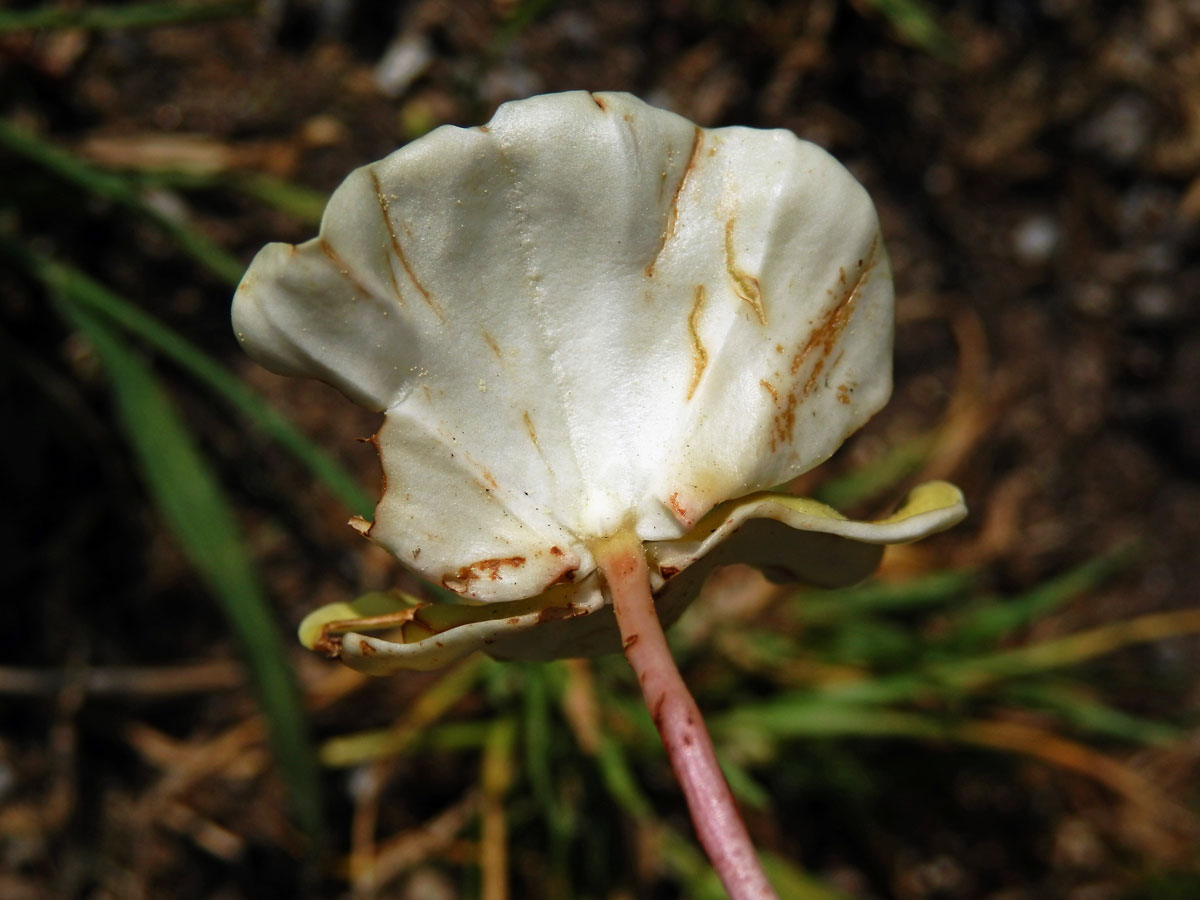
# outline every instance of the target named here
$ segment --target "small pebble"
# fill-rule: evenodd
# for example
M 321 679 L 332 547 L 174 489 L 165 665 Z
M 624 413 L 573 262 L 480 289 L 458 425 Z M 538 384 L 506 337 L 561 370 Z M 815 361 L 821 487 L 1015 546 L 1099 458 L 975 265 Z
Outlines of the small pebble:
M 1027 266 L 1037 266 L 1047 263 L 1053 256 L 1060 243 L 1061 237 L 1060 229 L 1054 219 L 1046 214 L 1035 214 L 1026 218 L 1016 226 L 1012 234 L 1013 250 L 1019 262 Z

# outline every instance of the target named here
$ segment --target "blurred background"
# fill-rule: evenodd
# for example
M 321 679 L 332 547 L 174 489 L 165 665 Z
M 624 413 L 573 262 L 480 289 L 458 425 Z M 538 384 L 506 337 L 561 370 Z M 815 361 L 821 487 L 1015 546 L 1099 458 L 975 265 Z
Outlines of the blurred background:
M 277 379 L 241 356 L 228 326 L 229 298 L 244 266 L 264 242 L 312 237 L 326 196 L 347 172 L 444 123 L 479 125 L 506 99 L 575 88 L 630 91 L 703 124 L 788 128 L 834 152 L 867 186 L 879 206 L 899 294 L 894 401 L 829 463 L 793 486 L 857 515 L 885 514 L 915 481 L 942 476 L 963 486 L 973 514 L 951 533 L 890 552 L 874 581 L 835 593 L 771 586 L 750 571 L 723 570 L 671 636 L 772 877 L 784 898 L 1138 899 L 1200 897 L 1200 606 L 1200 4 L 1193 0 L 656 0 L 484 0 L 59 3 L 35 0 L 0 7 L 0 396 L 4 511 L 0 521 L 0 894 L 3 898 L 702 898 L 723 896 L 694 841 L 683 801 L 623 659 L 522 666 L 474 658 L 445 671 L 369 680 L 297 648 L 293 628 L 309 608 L 377 589 L 423 587 L 343 523 L 370 510 L 378 481 L 372 418 L 323 385 Z

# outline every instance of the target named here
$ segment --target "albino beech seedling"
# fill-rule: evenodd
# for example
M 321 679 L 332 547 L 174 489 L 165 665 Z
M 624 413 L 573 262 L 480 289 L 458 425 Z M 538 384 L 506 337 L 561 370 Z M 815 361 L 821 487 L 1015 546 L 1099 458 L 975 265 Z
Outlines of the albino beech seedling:
M 372 674 L 440 666 L 480 648 L 498 658 L 552 659 L 625 650 L 686 795 L 700 840 L 735 900 L 773 896 L 718 767 L 707 731 L 667 649 L 663 631 L 688 606 L 711 568 L 737 561 L 824 587 L 852 583 L 874 571 L 885 543 L 913 540 L 949 526 L 966 514 L 960 493 L 943 482 L 918 487 L 897 514 L 878 522 L 853 522 L 817 502 L 768 491 L 820 463 L 886 402 L 890 389 L 893 285 L 873 206 L 862 187 L 829 154 L 787 132 L 732 128 L 707 130 L 625 94 L 572 92 L 508 103 L 479 128 L 444 127 L 349 176 L 329 200 L 318 238 L 298 246 L 271 243 L 258 254 L 239 287 L 233 308 L 234 330 L 249 353 L 274 372 L 322 379 L 385 417 L 376 437 L 386 483 L 372 522 L 351 523 L 411 568 L 464 598 L 462 606 L 370 599 L 318 609 L 301 627 L 302 640 Z

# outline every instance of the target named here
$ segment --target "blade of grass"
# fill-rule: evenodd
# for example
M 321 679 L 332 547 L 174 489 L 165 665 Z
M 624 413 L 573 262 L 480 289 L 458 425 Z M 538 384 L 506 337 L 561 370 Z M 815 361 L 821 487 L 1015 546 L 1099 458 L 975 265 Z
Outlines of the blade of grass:
M 971 690 L 995 681 L 1079 664 L 1126 647 L 1180 636 L 1200 634 L 1200 608 L 1149 614 L 1112 623 L 1085 631 L 982 657 L 940 665 L 932 671 L 940 681 L 961 690 Z
M 189 173 L 174 171 L 153 171 L 136 170 L 131 176 L 140 184 L 152 188 L 164 188 L 194 191 L 230 188 L 268 205 L 304 224 L 319 225 L 328 197 L 323 193 L 260 172 L 227 171 L 215 173 Z
M 1021 684 L 1006 687 L 1004 695 L 1025 708 L 1041 708 L 1049 710 L 1078 729 L 1101 736 L 1161 747 L 1169 745 L 1183 738 L 1186 733 L 1184 729 L 1165 722 L 1136 717 L 1098 701 L 1084 688 L 1065 684 Z
M 849 900 L 848 896 L 825 885 L 811 876 L 793 862 L 773 853 L 764 852 L 760 854 L 764 867 L 783 900 Z
M 508 824 L 504 800 L 513 781 L 516 767 L 514 749 L 517 731 L 516 722 L 510 717 L 502 717 L 495 720 L 489 729 L 481 764 L 482 823 L 479 855 L 482 885 L 481 900 L 507 900 L 509 879 Z
M 653 806 L 640 789 L 624 751 L 623 746 L 610 735 L 602 734 L 597 747 L 596 762 L 606 790 L 615 803 L 630 816 L 640 822 L 650 822 L 654 816 Z
M 812 493 L 815 499 L 841 510 L 862 504 L 896 488 L 905 479 L 919 471 L 936 443 L 936 432 L 913 438 L 893 448 L 873 463 L 823 483 Z
M 825 624 L 862 614 L 902 611 L 946 604 L 957 600 L 966 594 L 975 578 L 975 574 L 972 570 L 939 572 L 915 579 L 894 583 L 873 580 L 850 588 L 827 590 L 812 589 L 799 594 L 787 609 L 793 620 L 806 625 Z
M 953 742 L 1028 756 L 1089 777 L 1137 805 L 1161 815 L 1164 821 L 1177 823 L 1192 817 L 1137 770 L 1099 751 L 1043 728 L 1014 721 L 977 719 L 942 720 L 927 715 L 857 707 L 818 707 L 802 696 L 796 704 L 785 697 L 754 706 L 744 706 L 715 720 L 714 732 L 726 740 L 755 742 L 761 746 L 798 738 L 826 737 L 883 737 Z
M 1026 646 L 985 655 L 937 663 L 891 676 L 842 681 L 815 689 L 806 696 L 823 708 L 831 703 L 869 705 L 917 701 L 936 697 L 957 698 L 1009 680 L 1031 676 L 1050 670 L 1077 665 L 1126 647 L 1186 635 L 1200 634 L 1200 609 L 1146 615 Z
M 558 702 L 551 694 L 562 694 L 550 680 L 557 675 L 564 674 L 560 663 L 521 664 L 520 671 L 523 680 L 521 730 L 525 770 L 549 837 L 548 877 L 556 884 L 565 885 L 569 883 L 568 855 L 571 837 L 576 825 L 574 812 L 559 794 L 552 759 L 553 728 L 551 721 L 551 707 Z
M 865 0 L 884 17 L 900 36 L 911 44 L 944 61 L 953 60 L 957 54 L 957 45 L 937 21 L 928 5 L 920 0 Z
M 449 712 L 459 701 L 476 687 L 489 660 L 477 653 L 458 663 L 422 692 L 399 721 L 390 728 L 360 732 L 327 740 L 319 747 L 319 758 L 324 765 L 332 767 L 348 767 L 403 753 L 420 740 L 423 732 Z
M 101 30 L 124 28 L 144 28 L 168 25 L 178 25 L 214 19 L 246 15 L 253 11 L 255 5 L 249 0 L 218 0 L 218 2 L 156 2 L 118 6 L 90 6 L 72 7 L 50 6 L 18 11 L 0 11 L 0 32 L 18 30 L 76 29 Z
M 1073 599 L 1100 586 L 1135 560 L 1136 552 L 1131 546 L 1114 552 L 1100 555 L 1057 577 L 1053 578 L 1018 596 L 1007 598 L 992 598 L 976 608 L 965 610 L 953 618 L 945 639 L 947 643 L 964 648 L 977 648 L 997 641 L 1047 615 Z
M 192 227 L 166 214 L 145 200 L 129 178 L 96 168 L 59 146 L 8 120 L 0 119 L 0 145 L 26 158 L 64 180 L 102 198 L 135 212 L 151 221 L 186 253 L 218 277 L 231 285 L 237 285 L 245 268 L 242 262 Z
M 305 436 L 287 419 L 212 357 L 163 323 L 75 268 L 6 243 L 5 248 L 51 290 L 70 300 L 74 305 L 102 315 L 148 343 L 208 387 L 249 421 L 288 451 L 355 514 L 370 516 L 374 503 L 354 477 L 332 457 Z
M 316 761 L 309 738 L 298 686 L 236 520 L 211 469 L 148 365 L 105 323 L 61 293 L 55 303 L 69 323 L 88 338 L 105 368 L 123 429 L 139 463 L 148 491 L 183 551 L 218 600 L 246 658 L 269 729 L 272 747 L 290 790 L 298 821 L 316 846 L 320 846 L 323 816 Z

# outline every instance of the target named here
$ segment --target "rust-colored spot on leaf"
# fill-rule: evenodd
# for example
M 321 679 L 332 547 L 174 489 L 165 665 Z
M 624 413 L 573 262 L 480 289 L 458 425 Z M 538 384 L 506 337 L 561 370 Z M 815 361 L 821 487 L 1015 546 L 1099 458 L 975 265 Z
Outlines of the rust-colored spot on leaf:
M 369 656 L 373 655 L 377 652 L 376 648 L 369 643 L 369 641 L 364 638 L 359 640 L 359 650 L 363 656 Z
M 840 270 L 838 283 L 841 289 L 834 303 L 826 312 L 807 340 L 797 351 L 791 361 L 790 371 L 795 376 L 819 349 L 820 355 L 816 357 L 802 389 L 802 397 L 807 397 L 815 388 L 820 374 L 854 312 L 857 300 L 875 264 L 878 246 L 878 236 L 876 236 L 865 259 L 859 261 L 854 282 L 848 285 L 844 270 Z
M 373 170 L 368 170 L 374 188 L 378 203 L 385 226 L 392 237 L 393 244 L 398 243 L 395 238 L 394 229 L 389 213 L 388 201 L 377 176 Z M 399 304 L 403 308 L 406 304 L 396 279 L 394 269 L 389 259 L 386 267 L 390 284 Z
M 661 236 L 659 244 L 651 261 L 647 265 L 644 271 L 647 277 L 653 277 L 656 263 L 667 243 L 674 235 L 677 230 L 679 201 L 686 182 L 695 169 L 703 142 L 703 132 L 701 128 L 695 126 L 692 146 L 688 161 L 673 193 L 668 209 L 667 221 Z
M 738 297 L 749 305 L 753 309 L 761 324 L 766 325 L 767 321 L 759 280 L 747 272 L 737 267 L 735 260 L 734 231 L 735 219 L 731 218 L 725 224 L 725 248 L 726 270 L 734 285 L 734 290 Z
M 425 301 L 440 321 L 444 321 L 444 313 L 441 308 L 418 279 L 407 258 L 395 229 L 390 213 L 389 202 L 373 169 L 369 171 L 381 208 L 393 251 L 404 269 L 409 279 Z
M 691 400 L 700 382 L 708 361 L 708 354 L 701 340 L 698 327 L 699 319 L 706 297 L 706 292 L 703 285 L 696 285 L 693 305 L 688 320 L 688 327 L 692 345 L 693 372 L 687 393 L 686 400 Z
M 349 282 L 357 293 L 364 297 L 370 296 L 370 292 L 352 273 L 349 266 L 323 235 L 319 240 L 319 245 L 322 251 L 333 264 L 340 275 Z
M 338 658 L 342 650 L 342 642 L 340 636 L 331 634 L 327 627 L 322 630 L 321 636 L 313 643 L 312 649 L 322 654 L 331 659 Z
M 503 354 L 495 340 L 486 330 L 482 332 L 485 341 L 497 358 L 503 358 Z
M 639 635 L 635 633 L 627 636 L 623 642 L 623 649 L 627 651 L 635 645 L 639 639 Z
M 537 619 L 538 623 L 542 623 L 552 621 L 559 621 L 575 617 L 580 614 L 580 610 L 572 604 L 568 604 L 565 606 L 548 606 L 540 611 Z
M 777 405 L 779 401 L 779 395 L 777 390 L 771 383 L 764 379 L 760 379 L 760 384 L 772 397 L 774 403 Z
M 462 593 L 471 582 L 483 578 L 494 581 L 501 579 L 500 571 L 504 568 L 519 568 L 525 564 L 526 558 L 522 556 L 512 556 L 514 557 L 486 559 L 462 567 L 452 575 L 443 576 L 442 585 L 448 589 Z
M 669 497 L 668 502 L 671 509 L 680 520 L 687 521 L 688 517 L 685 509 L 680 502 L 678 492 L 673 492 Z
M 551 584 L 569 584 L 574 583 L 576 577 L 577 567 L 572 567 L 564 570 L 557 576 Z
M 520 622 L 520 617 L 511 617 L 505 621 L 510 626 L 517 626 Z
M 659 568 L 659 573 L 664 580 L 669 580 L 679 573 L 681 571 L 681 567 L 669 566 L 664 566 Z
M 555 545 L 556 546 L 551 546 L 549 551 L 553 556 L 560 557 L 563 555 L 563 550 Z
M 523 421 L 531 441 L 536 449 L 540 452 L 540 447 L 535 429 L 528 410 L 523 413 Z
M 770 437 L 770 446 L 773 453 L 782 445 L 790 442 L 795 424 L 795 412 L 798 402 L 796 393 L 793 389 L 788 395 L 784 407 L 778 411 L 773 421 Z
M 853 389 L 846 384 L 840 384 L 837 388 L 837 401 L 846 405 L 850 404 L 851 400 L 850 393 L 851 395 Z
M 485 469 L 482 473 L 483 478 L 492 489 L 498 489 L 498 484 L 491 472 Z
M 589 94 L 592 100 L 601 111 L 607 112 L 607 107 L 603 100 L 599 97 L 594 94 Z

